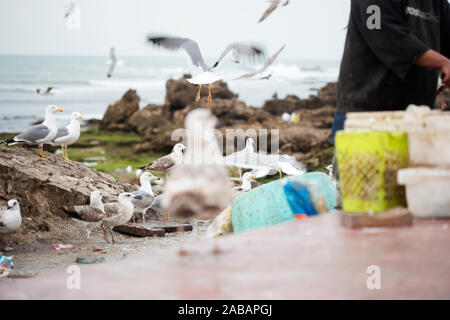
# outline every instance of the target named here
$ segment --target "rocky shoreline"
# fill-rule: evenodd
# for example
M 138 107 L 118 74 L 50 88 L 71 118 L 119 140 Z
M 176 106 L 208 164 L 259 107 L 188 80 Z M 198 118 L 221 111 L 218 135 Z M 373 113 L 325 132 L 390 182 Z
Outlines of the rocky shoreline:
M 168 152 L 176 142 L 171 140 L 172 131 L 183 127 L 185 116 L 192 110 L 198 108 L 208 108 L 219 120 L 222 133 L 229 129 L 242 129 L 243 135 L 248 128 L 256 130 L 263 129 L 279 129 L 279 142 L 280 152 L 292 154 L 310 166 L 317 167 L 323 162 L 322 152 L 330 147 L 329 140 L 331 126 L 336 103 L 336 83 L 330 83 L 319 91 L 317 95 L 313 95 L 306 99 L 301 99 L 292 95 L 282 99 L 267 100 L 262 108 L 256 108 L 248 106 L 233 93 L 224 82 L 217 82 L 212 87 L 213 103 L 207 103 L 207 88 L 202 88 L 202 98 L 197 104 L 194 100 L 199 88 L 182 79 L 168 80 L 166 84 L 166 97 L 164 105 L 155 105 L 151 104 L 141 109 L 139 105 L 140 101 L 138 93 L 134 90 L 128 90 L 119 101 L 109 106 L 100 124 L 100 128 L 107 131 L 116 131 L 135 132 L 142 138 L 142 142 L 134 147 L 134 151 L 139 153 L 153 151 Z M 301 121 L 297 124 L 283 121 L 281 117 L 282 113 L 298 111 Z

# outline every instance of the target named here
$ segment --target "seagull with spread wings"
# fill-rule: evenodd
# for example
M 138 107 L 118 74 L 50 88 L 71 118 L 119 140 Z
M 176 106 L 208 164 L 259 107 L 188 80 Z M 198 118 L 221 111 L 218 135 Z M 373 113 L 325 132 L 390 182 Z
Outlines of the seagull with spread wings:
M 270 5 L 269 8 L 265 11 L 263 15 L 258 22 L 262 22 L 263 21 L 271 14 L 277 9 L 282 2 L 282 0 L 271 0 L 269 1 Z M 282 6 L 286 6 L 289 4 L 289 0 L 286 0 L 282 5 Z
M 191 83 L 200 86 L 195 100 L 199 103 L 202 86 L 207 84 L 209 92 L 208 98 L 208 102 L 212 103 L 211 84 L 223 79 L 221 76 L 217 75 L 214 71 L 229 53 L 232 52 L 235 62 L 241 62 L 242 58 L 258 58 L 264 56 L 264 50 L 253 45 L 249 45 L 236 42 L 229 44 L 225 49 L 219 58 L 213 66 L 208 66 L 205 62 L 197 42 L 188 38 L 170 37 L 159 37 L 149 36 L 147 40 L 155 46 L 164 48 L 170 50 L 177 50 L 182 49 L 186 51 L 190 57 L 191 61 L 193 65 L 202 69 L 201 73 L 187 80 Z
M 285 45 L 283 45 L 283 47 L 276 52 L 261 68 L 250 72 L 239 77 L 234 80 L 238 80 L 248 78 L 252 78 L 258 75 L 262 75 L 260 79 L 269 80 L 272 75 L 273 74 L 269 74 L 263 77 L 263 73 L 273 64 L 285 47 Z

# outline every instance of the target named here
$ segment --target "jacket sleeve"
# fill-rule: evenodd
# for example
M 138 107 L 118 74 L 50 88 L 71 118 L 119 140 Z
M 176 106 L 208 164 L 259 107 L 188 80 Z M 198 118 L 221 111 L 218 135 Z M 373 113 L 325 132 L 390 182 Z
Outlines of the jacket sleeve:
M 429 48 L 413 34 L 411 32 L 405 21 L 400 0 L 352 0 L 351 17 L 369 48 L 374 54 L 385 66 L 399 77 L 403 79 L 405 78 L 410 68 Z M 369 29 L 367 22 L 369 18 L 373 13 L 368 13 L 368 8 L 373 5 L 380 7 L 380 17 L 381 22 L 380 29 Z
M 442 36 L 441 42 L 442 48 L 441 53 L 447 57 L 448 58 L 450 58 L 450 3 L 446 0 L 442 0 L 442 4 L 443 8 L 442 7 L 441 29 L 441 38 Z

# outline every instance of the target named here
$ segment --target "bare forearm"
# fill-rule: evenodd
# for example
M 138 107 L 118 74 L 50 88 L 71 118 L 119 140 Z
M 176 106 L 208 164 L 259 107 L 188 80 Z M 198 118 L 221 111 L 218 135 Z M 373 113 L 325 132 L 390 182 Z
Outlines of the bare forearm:
M 419 66 L 433 68 L 441 71 L 443 76 L 443 83 L 450 87 L 450 60 L 444 56 L 437 52 L 433 50 L 428 50 L 414 63 Z

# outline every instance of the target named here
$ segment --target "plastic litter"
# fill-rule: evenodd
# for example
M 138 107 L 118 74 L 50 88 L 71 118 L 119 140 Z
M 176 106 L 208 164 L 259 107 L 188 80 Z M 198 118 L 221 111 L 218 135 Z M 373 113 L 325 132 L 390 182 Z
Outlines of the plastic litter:
M 90 258 L 82 257 L 77 257 L 75 262 L 81 264 L 93 264 L 105 262 L 105 258 L 103 257 Z
M 68 250 L 73 250 L 75 247 L 71 244 L 52 244 L 52 248 L 55 250 L 59 251 Z
M 11 271 L 12 271 L 14 267 L 13 260 L 12 262 L 13 257 L 7 257 L 1 254 L 0 255 L 0 279 L 8 276 Z

